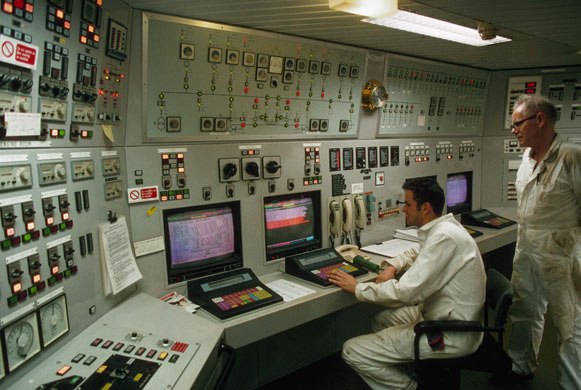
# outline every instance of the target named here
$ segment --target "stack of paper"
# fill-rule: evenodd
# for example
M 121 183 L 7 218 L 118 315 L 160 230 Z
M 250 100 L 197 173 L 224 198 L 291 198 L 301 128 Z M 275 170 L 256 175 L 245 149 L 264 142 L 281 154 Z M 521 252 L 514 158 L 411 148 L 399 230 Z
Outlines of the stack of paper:
M 404 253 L 404 252 L 413 248 L 419 248 L 419 243 L 409 240 L 396 239 L 392 239 L 379 244 L 372 245 L 360 248 L 361 250 L 372 253 L 377 254 L 388 257 L 394 257 Z
M 394 236 L 395 239 L 401 239 L 415 242 L 419 242 L 418 234 L 418 230 L 416 229 L 396 229 Z

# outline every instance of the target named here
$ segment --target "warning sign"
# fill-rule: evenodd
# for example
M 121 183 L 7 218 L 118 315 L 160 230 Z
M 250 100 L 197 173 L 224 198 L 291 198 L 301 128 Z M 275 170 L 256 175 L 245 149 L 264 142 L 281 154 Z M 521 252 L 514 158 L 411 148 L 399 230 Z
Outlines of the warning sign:
M 159 192 L 157 186 L 148 187 L 128 188 L 128 199 L 129 203 L 137 203 L 151 201 L 159 200 Z
M 31 45 L 6 36 L 0 35 L 0 62 L 12 64 L 34 70 L 36 69 L 39 50 L 37 46 Z

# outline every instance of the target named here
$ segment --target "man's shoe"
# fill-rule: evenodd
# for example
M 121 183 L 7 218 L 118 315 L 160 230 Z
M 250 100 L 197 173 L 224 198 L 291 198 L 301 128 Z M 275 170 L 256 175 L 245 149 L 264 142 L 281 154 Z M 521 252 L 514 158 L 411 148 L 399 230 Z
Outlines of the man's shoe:
M 496 373 L 492 375 L 490 379 L 490 383 L 494 386 L 500 387 L 504 387 L 513 386 L 528 381 L 532 379 L 534 375 L 533 373 L 527 374 L 518 374 L 511 370 L 501 373 Z

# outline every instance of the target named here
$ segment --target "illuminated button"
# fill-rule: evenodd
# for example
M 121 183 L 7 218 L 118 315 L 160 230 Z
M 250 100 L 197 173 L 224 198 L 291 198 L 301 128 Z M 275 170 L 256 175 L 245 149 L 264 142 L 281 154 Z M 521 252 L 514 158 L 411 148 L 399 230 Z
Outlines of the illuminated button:
M 56 373 L 57 375 L 62 376 L 66 374 L 71 368 L 71 366 L 67 365 L 65 365 L 59 369 Z
M 298 122 L 297 124 L 296 122 L 294 126 L 296 127 L 294 128 L 296 128 L 300 127 L 299 126 Z
M 12 290 L 13 294 L 16 294 L 22 290 L 22 283 L 18 282 L 13 284 L 12 285 Z
M 26 243 L 27 242 L 31 241 L 32 237 L 33 236 L 29 233 L 22 235 L 22 241 Z
M 18 297 L 15 295 L 12 296 L 8 298 L 7 299 L 8 306 L 12 306 L 16 304 L 18 301 Z
M 58 232 L 59 228 L 59 226 L 57 225 L 54 225 L 50 226 L 51 233 L 55 233 Z
M 70 216 L 71 215 L 67 212 L 63 212 L 65 213 L 62 213 L 62 220 L 65 221 L 69 220 Z
M 54 217 L 50 216 L 51 217 L 47 217 L 46 220 L 46 225 L 53 225 L 54 223 Z
M 35 223 L 33 222 L 28 222 L 26 225 L 26 229 L 27 231 L 31 231 L 35 229 Z
M 168 354 L 167 352 L 164 352 L 160 353 L 160 354 L 157 359 L 161 361 L 164 361 L 166 358 Z
M 29 296 L 35 295 L 38 291 L 38 290 L 37 286 L 33 286 L 29 288 L 28 291 Z
M 33 231 L 32 234 L 32 239 L 35 240 L 39 238 L 40 236 L 40 231 Z
M 14 9 L 13 6 L 13 4 L 8 2 L 4 2 L 3 6 L 2 7 L 3 12 L 10 14 L 12 14 Z
M 59 266 L 54 266 L 52 267 L 51 268 L 51 273 L 52 275 L 56 275 L 59 271 Z
M 11 237 L 15 235 L 15 229 L 14 227 L 10 227 L 10 228 L 5 229 L 5 236 L 7 237 Z
M 16 246 L 20 244 L 21 242 L 21 238 L 19 237 L 13 237 L 10 241 L 12 246 Z
M 33 284 L 37 284 L 41 280 L 41 276 L 38 272 L 37 274 L 32 275 L 32 280 Z
M 296 96 L 300 96 L 301 92 L 300 94 L 300 91 L 297 91 L 296 94 Z
M 58 227 L 60 231 L 64 231 L 67 227 L 66 222 L 63 222 L 59 224 Z
M 70 269 L 66 269 L 64 272 L 64 277 L 68 277 L 71 276 L 71 272 Z

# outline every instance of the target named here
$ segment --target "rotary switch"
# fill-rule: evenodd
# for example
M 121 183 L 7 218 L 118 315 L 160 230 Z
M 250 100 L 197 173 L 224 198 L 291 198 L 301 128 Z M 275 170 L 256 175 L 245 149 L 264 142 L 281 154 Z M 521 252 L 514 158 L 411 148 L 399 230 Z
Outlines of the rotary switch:
M 281 167 L 276 161 L 271 161 L 266 164 L 266 171 L 272 174 L 276 173 Z
M 246 173 L 254 177 L 258 177 L 259 175 L 259 167 L 257 163 L 255 162 L 250 162 L 246 164 L 245 169 Z
M 236 165 L 232 163 L 228 163 L 224 165 L 223 170 L 224 179 L 227 180 L 233 177 L 237 173 L 237 169 L 238 169 Z

